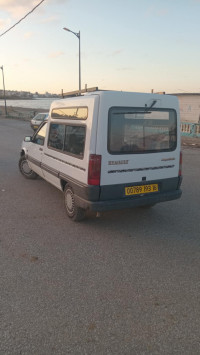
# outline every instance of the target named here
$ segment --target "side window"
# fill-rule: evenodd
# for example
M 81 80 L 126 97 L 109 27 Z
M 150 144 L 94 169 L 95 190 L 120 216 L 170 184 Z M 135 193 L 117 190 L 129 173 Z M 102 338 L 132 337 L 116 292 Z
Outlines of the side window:
M 63 119 L 67 119 L 86 120 L 88 116 L 88 108 L 83 106 L 84 107 L 79 106 L 77 107 L 66 107 L 54 108 L 51 112 L 51 117 L 55 119 L 59 118 Z
M 70 155 L 74 155 L 78 158 L 82 159 L 84 154 L 86 128 L 85 126 L 71 125 L 58 124 L 52 123 L 50 126 L 49 134 L 48 147 L 54 149 L 59 150 Z
M 39 145 L 44 145 L 44 141 L 46 136 L 46 132 L 47 124 L 45 123 L 40 129 L 34 137 L 33 139 L 33 143 L 35 143 Z
M 64 138 L 65 130 L 65 126 L 60 124 L 51 124 L 50 128 L 49 137 L 48 146 L 54 148 L 54 149 L 63 150 Z
M 86 130 L 85 126 L 73 126 L 67 125 L 66 128 L 65 134 L 65 138 L 64 151 L 70 154 L 76 155 L 81 158 L 82 158 L 84 154 L 85 138 L 85 134 Z

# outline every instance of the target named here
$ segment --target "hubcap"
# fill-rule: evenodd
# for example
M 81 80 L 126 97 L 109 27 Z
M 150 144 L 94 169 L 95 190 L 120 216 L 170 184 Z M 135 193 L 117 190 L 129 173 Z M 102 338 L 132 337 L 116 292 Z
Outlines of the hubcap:
M 69 213 L 72 214 L 74 210 L 74 201 L 73 194 L 71 190 L 67 190 L 66 193 L 65 201 L 66 203 L 66 207 Z
M 27 161 L 26 160 L 22 162 L 22 169 L 24 173 L 24 174 L 29 175 L 30 175 L 32 171 L 29 166 Z

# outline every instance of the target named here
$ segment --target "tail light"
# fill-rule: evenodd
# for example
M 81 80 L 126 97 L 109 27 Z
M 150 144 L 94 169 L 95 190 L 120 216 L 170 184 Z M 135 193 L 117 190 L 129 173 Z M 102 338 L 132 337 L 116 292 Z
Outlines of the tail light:
M 100 181 L 101 167 L 101 155 L 99 155 L 91 154 L 89 158 L 88 178 L 88 184 L 91 185 L 100 185 Z
M 182 152 L 180 152 L 180 156 L 179 165 L 179 176 L 182 176 Z

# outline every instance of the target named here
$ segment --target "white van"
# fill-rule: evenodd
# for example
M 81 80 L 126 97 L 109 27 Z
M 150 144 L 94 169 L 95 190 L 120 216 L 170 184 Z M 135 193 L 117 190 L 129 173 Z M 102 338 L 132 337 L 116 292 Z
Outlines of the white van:
M 176 97 L 167 95 L 109 91 L 100 91 L 99 90 L 52 102 L 48 121 L 44 123 L 32 137 L 25 137 L 22 147 L 19 167 L 22 174 L 27 178 L 34 179 L 39 175 L 63 192 L 65 205 L 68 216 L 75 221 L 83 219 L 87 210 L 99 212 L 109 210 L 143 206 L 152 206 L 158 203 L 180 198 L 182 192 L 180 188 L 181 180 L 180 122 L 178 101 Z

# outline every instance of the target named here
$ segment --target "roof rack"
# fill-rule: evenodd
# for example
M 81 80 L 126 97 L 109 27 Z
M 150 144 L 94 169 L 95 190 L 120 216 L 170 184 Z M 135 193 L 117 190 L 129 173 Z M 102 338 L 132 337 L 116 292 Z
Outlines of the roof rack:
M 74 97 L 79 96 L 84 93 L 89 92 L 93 92 L 98 91 L 98 87 L 87 88 L 87 86 L 85 89 L 74 91 L 64 93 L 63 90 L 61 94 L 62 98 L 69 97 Z

